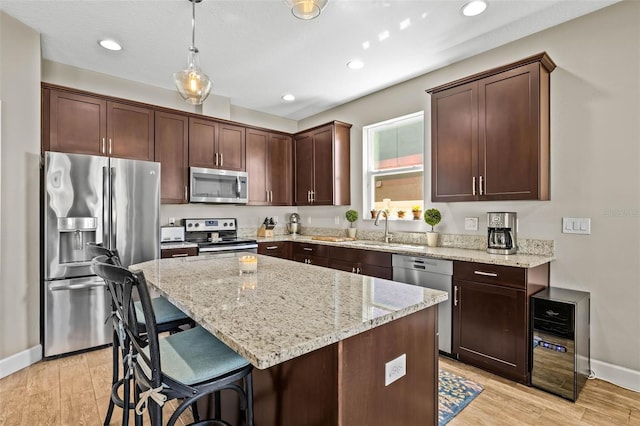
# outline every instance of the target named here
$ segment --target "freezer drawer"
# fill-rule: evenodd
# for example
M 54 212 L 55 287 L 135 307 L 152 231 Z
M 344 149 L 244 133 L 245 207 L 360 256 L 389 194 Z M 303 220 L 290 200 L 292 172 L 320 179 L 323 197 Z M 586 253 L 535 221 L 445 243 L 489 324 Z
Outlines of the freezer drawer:
M 108 344 L 112 342 L 112 327 L 111 320 L 107 320 L 111 312 L 110 296 L 103 280 L 94 276 L 64 280 L 45 281 L 44 302 L 44 356 L 48 357 Z

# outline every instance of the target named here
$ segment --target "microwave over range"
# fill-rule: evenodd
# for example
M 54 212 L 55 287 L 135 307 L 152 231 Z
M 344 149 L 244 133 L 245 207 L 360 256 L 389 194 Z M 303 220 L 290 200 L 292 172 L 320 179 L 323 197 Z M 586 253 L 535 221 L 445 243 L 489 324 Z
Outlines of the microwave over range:
M 190 167 L 190 187 L 189 202 L 196 203 L 215 203 L 246 204 L 248 201 L 248 172 L 194 167 Z

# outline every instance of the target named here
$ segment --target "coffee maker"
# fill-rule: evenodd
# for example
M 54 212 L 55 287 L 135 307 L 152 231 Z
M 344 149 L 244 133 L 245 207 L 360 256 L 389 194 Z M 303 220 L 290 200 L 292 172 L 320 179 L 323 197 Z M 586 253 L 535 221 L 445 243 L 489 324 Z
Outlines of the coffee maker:
M 503 254 L 501 255 L 515 254 L 517 250 L 516 227 L 517 216 L 515 212 L 488 212 L 487 217 L 488 231 L 487 252 L 493 254 Z

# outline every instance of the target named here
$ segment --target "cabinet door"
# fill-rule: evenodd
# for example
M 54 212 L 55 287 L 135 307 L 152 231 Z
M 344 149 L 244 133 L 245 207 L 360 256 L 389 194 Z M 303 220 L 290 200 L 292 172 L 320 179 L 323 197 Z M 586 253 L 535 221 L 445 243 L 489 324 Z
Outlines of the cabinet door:
M 187 203 L 188 161 L 188 117 L 180 115 L 161 112 L 155 112 L 155 160 L 161 164 L 161 204 L 174 204 Z
M 478 192 L 478 143 L 477 82 L 472 82 L 433 94 L 431 99 L 432 109 L 432 201 L 437 202 L 476 200 Z
M 295 205 L 310 205 L 309 194 L 313 186 L 313 137 L 311 133 L 305 133 L 296 137 L 294 142 L 295 162 L 295 178 L 294 201 Z
M 526 353 L 528 346 L 525 314 L 526 308 L 526 291 L 463 280 L 454 280 L 453 351 L 461 361 L 467 362 L 521 382 L 527 382 L 528 372 Z
M 314 191 L 312 202 L 315 205 L 333 205 L 333 199 L 334 178 L 333 169 L 333 126 L 327 126 L 313 132 L 313 185 L 312 190 Z
M 258 254 L 260 254 L 286 259 L 290 259 L 291 257 L 290 251 L 291 245 L 288 241 L 280 241 L 276 242 L 258 242 Z
M 106 101 L 95 97 L 67 93 L 62 91 L 50 90 L 49 107 L 49 124 L 50 128 L 49 141 L 49 149 L 53 151 L 94 155 L 105 155 L 106 137 L 106 122 L 107 118 L 106 109 Z
M 292 164 L 292 141 L 291 137 L 275 134 L 271 134 L 269 139 L 268 148 L 268 163 L 267 165 L 270 196 L 270 204 L 273 205 L 285 206 L 292 205 L 292 191 L 293 187 Z
M 248 205 L 269 205 L 269 191 L 267 174 L 268 158 L 269 134 L 266 132 L 250 129 L 246 131 L 246 170 L 248 173 Z
M 355 273 L 359 273 L 362 269 L 362 265 L 360 263 L 351 261 L 333 258 L 330 258 L 329 261 L 328 266 L 333 269 L 349 272 Z
M 245 171 L 245 149 L 246 145 L 245 140 L 245 127 L 236 126 L 227 124 L 220 124 L 219 128 L 218 141 L 219 165 L 217 166 L 221 169 L 240 171 Z
M 218 122 L 193 118 L 189 118 L 189 166 L 209 168 L 217 168 L 216 157 L 216 145 L 218 134 Z
M 492 76 L 479 81 L 479 153 L 481 161 L 480 175 L 483 179 L 484 200 L 528 199 L 538 199 L 538 168 L 540 163 L 539 132 L 539 101 L 539 63 L 534 63 Z
M 107 137 L 108 155 L 114 157 L 139 160 L 150 161 L 154 161 L 154 111 L 150 109 L 124 104 L 112 102 L 107 102 Z

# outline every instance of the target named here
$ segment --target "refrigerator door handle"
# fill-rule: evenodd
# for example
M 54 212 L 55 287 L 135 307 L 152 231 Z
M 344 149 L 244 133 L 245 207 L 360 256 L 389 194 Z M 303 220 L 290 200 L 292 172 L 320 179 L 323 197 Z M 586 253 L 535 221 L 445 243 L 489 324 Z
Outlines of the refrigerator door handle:
M 108 210 L 110 207 L 109 192 L 109 169 L 107 166 L 103 166 L 103 189 L 102 212 L 103 230 L 102 241 L 105 246 L 107 246 L 109 242 L 108 237 L 110 233 L 108 215 Z
M 106 287 L 106 283 L 103 281 L 99 282 L 87 282 L 80 284 L 65 284 L 53 285 L 49 287 L 50 291 L 58 291 L 77 290 L 88 289 L 93 288 Z
M 111 214 L 111 225 L 110 236 L 111 234 L 110 249 L 115 251 L 117 242 L 116 239 L 117 219 L 117 215 L 115 190 L 116 172 L 116 168 L 111 167 L 110 175 L 110 190 Z

